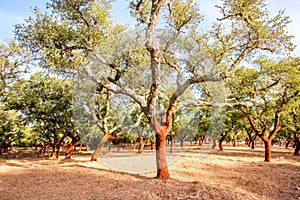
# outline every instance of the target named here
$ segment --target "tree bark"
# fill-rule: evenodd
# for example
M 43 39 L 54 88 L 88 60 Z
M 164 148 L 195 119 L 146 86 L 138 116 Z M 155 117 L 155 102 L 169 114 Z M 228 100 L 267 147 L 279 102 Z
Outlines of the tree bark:
M 233 147 L 236 147 L 236 139 L 233 139 Z
M 255 149 L 255 142 L 256 141 L 252 140 L 251 145 L 251 149 Z
M 142 153 L 142 152 L 144 148 L 144 144 L 143 137 L 139 137 L 138 141 L 139 145 L 139 149 L 137 153 Z
M 166 131 L 165 133 L 163 129 L 160 134 L 157 134 L 155 135 L 156 139 L 156 160 L 157 170 L 157 174 L 156 178 L 169 178 L 170 176 L 168 169 L 166 157 L 165 147 L 166 139 Z
M 266 141 L 264 141 L 265 149 L 265 160 L 263 161 L 267 162 L 270 162 L 271 160 L 271 148 L 272 144 L 271 146 L 271 140 L 270 139 Z
M 299 155 L 300 149 L 300 148 L 299 133 L 296 133 L 294 134 L 295 138 L 294 136 L 295 144 L 295 150 L 293 155 L 295 155 L 293 156 Z
M 170 139 L 171 143 L 170 148 L 170 154 L 173 154 L 174 150 L 174 140 L 172 132 L 170 132 Z
M 72 138 L 72 140 L 69 146 L 66 150 L 65 155 L 65 159 L 71 159 L 71 152 L 73 147 L 75 147 L 76 143 L 80 141 L 80 137 L 78 135 L 76 136 L 72 135 L 72 133 L 68 133 L 68 136 Z
M 97 161 L 98 156 L 101 151 L 104 144 L 108 139 L 111 139 L 112 140 L 117 138 L 114 136 L 109 135 L 109 134 L 110 133 L 106 132 L 99 142 L 92 156 L 91 161 Z
M 97 161 L 98 156 L 102 149 L 102 147 L 107 140 L 108 140 L 109 134 L 106 132 L 99 142 L 92 156 L 91 161 Z

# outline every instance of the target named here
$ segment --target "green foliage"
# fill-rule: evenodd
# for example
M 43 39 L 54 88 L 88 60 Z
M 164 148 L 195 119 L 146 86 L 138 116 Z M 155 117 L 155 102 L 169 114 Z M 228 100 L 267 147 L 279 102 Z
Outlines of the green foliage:
M 225 117 L 223 130 L 214 130 L 214 132 L 228 132 L 230 137 L 243 136 L 245 126 L 249 125 L 246 119 L 247 115 L 266 118 L 271 128 L 274 112 L 281 112 L 282 120 L 288 124 L 289 130 L 295 130 L 294 125 L 297 120 L 299 100 L 299 59 L 286 56 L 294 47 L 286 30 L 289 20 L 281 10 L 275 16 L 271 16 L 263 0 L 224 0 L 217 6 L 222 15 L 207 32 L 201 31 L 201 23 L 200 5 L 191 0 L 179 1 L 175 0 L 164 4 L 164 1 L 140 1 L 134 0 L 130 2 L 131 14 L 136 18 L 139 25 L 148 30 L 133 34 L 125 26 L 112 24 L 110 13 L 110 1 L 84 0 L 68 1 L 52 0 L 48 5 L 48 12 L 42 14 L 38 9 L 34 9 L 34 17 L 28 18 L 24 24 L 17 25 L 15 30 L 16 36 L 21 45 L 32 52 L 42 67 L 69 74 L 80 74 L 86 58 L 98 61 L 93 64 L 89 76 L 97 85 L 91 93 L 95 94 L 97 100 L 89 109 L 98 111 L 98 118 L 104 119 L 108 129 L 114 128 L 119 121 L 120 114 L 126 116 L 126 110 L 129 114 L 134 123 L 142 111 L 148 116 L 142 118 L 139 131 L 149 124 L 149 114 L 156 105 L 161 103 L 165 109 L 170 106 L 172 97 L 177 101 L 186 101 L 195 98 L 195 91 L 199 93 L 198 98 L 208 102 L 213 100 L 208 81 L 217 81 L 213 78 L 222 79 L 225 83 L 228 102 L 249 103 L 254 106 L 244 106 L 237 109 L 231 107 Z M 70 95 L 63 92 L 57 94 L 43 84 L 51 84 L 44 80 L 37 86 L 33 83 L 20 82 L 16 87 L 24 88 L 25 93 L 17 92 L 13 99 L 23 95 L 25 100 L 19 99 L 17 104 L 33 125 L 40 124 L 38 130 L 48 125 L 39 122 L 40 118 L 46 121 L 47 112 L 53 113 L 52 121 L 59 115 L 57 127 L 63 127 L 63 122 L 70 123 L 71 103 L 64 97 L 62 103 L 58 103 L 59 96 Z M 173 132 L 197 133 L 196 137 L 204 137 L 210 127 L 217 129 L 221 128 L 211 126 L 212 108 L 204 105 L 191 120 L 188 109 L 174 116 Z M 109 92 L 120 94 L 111 97 L 120 100 L 122 95 L 126 96 L 126 102 L 134 101 L 140 108 L 136 109 L 135 104 L 131 110 L 126 106 L 120 106 L 113 100 L 110 111 L 106 100 Z M 156 50 L 148 47 L 151 37 L 149 31 L 163 26 L 167 27 L 166 31 L 157 31 L 155 37 L 159 41 L 158 58 L 152 53 Z M 284 55 L 279 59 L 270 59 L 268 53 Z M 63 84 L 56 80 L 52 80 L 56 83 L 55 90 L 59 91 L 66 86 L 56 87 Z M 81 121 L 91 121 L 90 116 L 82 116 Z M 92 132 L 95 127 L 84 127 L 80 128 Z M 53 128 L 45 129 L 46 135 L 50 131 L 54 132 Z M 45 93 L 49 94 L 40 99 L 36 97 Z M 186 88 L 191 85 L 195 86 L 186 93 Z M 117 108 L 121 110 L 119 114 L 113 114 Z M 64 111 L 60 114 L 53 114 L 60 110 Z M 37 89 L 38 93 L 33 92 L 33 88 Z M 216 86 L 211 90 L 218 91 Z M 157 92 L 154 86 L 158 87 Z
M 14 85 L 9 94 L 8 100 L 11 107 L 20 111 L 27 122 L 27 126 L 31 127 L 37 135 L 36 135 L 31 138 L 37 140 L 34 142 L 40 142 L 46 140 L 53 144 L 60 138 L 61 138 L 66 134 L 74 134 L 74 127 L 72 119 L 72 86 L 70 81 L 49 76 L 45 76 L 41 73 L 38 73 L 31 76 L 30 80 L 22 80 Z
M 17 145 L 25 136 L 23 129 L 24 127 L 24 123 L 20 113 L 14 110 L 3 110 L 3 106 L 0 109 L 0 154 L 1 154 L 3 150 L 11 145 Z
M 42 14 L 38 8 L 33 9 L 33 13 L 34 17 L 30 17 L 26 19 L 24 24 L 19 24 L 15 26 L 15 35 L 22 46 L 33 52 L 35 58 L 39 60 L 39 66 L 54 70 L 55 71 L 70 74 L 75 72 L 83 62 L 88 52 L 95 48 L 105 37 L 107 29 L 110 23 L 110 19 L 109 10 L 111 6 L 105 1 L 99 1 L 95 0 L 89 1 L 84 0 L 76 1 L 68 1 L 52 0 L 47 6 L 49 12 L 43 13 Z

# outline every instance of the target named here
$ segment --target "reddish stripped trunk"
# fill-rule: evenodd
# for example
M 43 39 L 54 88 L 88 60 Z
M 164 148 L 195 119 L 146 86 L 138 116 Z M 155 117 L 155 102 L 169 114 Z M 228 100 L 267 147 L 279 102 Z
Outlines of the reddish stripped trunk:
M 72 141 L 66 150 L 65 157 L 65 159 L 71 159 L 71 152 L 75 144 L 74 144 Z
M 157 178 L 169 178 L 170 176 L 168 169 L 166 155 L 165 149 L 166 139 L 166 131 L 165 133 L 163 129 L 160 133 L 155 135 L 156 139 L 156 155 L 157 173 Z
M 144 148 L 144 144 L 143 137 L 139 137 L 138 141 L 139 145 L 139 149 L 137 153 L 142 153 L 142 152 Z
M 153 141 L 151 141 L 151 150 L 154 150 L 155 149 L 155 145 Z
M 266 122 L 262 119 L 261 118 L 259 119 L 262 124 L 263 124 L 263 129 L 261 130 L 257 128 L 252 119 L 251 116 L 248 116 L 248 120 L 249 120 L 251 126 L 255 132 L 261 139 L 264 143 L 265 149 L 265 162 L 270 162 L 271 160 L 271 148 L 272 144 L 271 143 L 273 138 L 279 130 L 283 129 L 286 126 L 284 125 L 279 126 L 279 116 L 277 112 L 275 114 L 274 126 L 272 131 L 270 132 L 268 137 L 266 137 L 266 134 L 268 130 L 268 126 Z
M 166 113 L 161 115 L 161 122 L 158 122 L 154 116 L 153 116 L 149 119 L 151 127 L 152 127 L 156 134 L 155 133 L 156 143 L 156 156 L 157 174 L 156 178 L 165 178 L 165 179 L 170 177 L 170 175 L 168 171 L 167 161 L 165 149 L 166 142 L 166 138 L 167 134 L 171 131 L 172 127 L 172 114 L 175 110 L 175 106 L 170 106 L 167 111 Z
M 76 144 L 76 143 L 80 141 L 80 140 L 79 136 L 74 136 L 70 134 L 67 136 L 69 136 L 73 139 L 72 140 L 69 146 L 66 150 L 65 155 L 65 159 L 71 159 L 71 152 L 73 148 Z
M 270 139 L 266 141 L 264 141 L 265 149 L 265 160 L 263 161 L 267 162 L 270 162 L 271 160 L 271 148 L 272 144 L 271 146 L 271 140 Z
M 108 139 L 112 139 L 112 140 L 116 138 L 115 136 L 110 136 L 108 132 L 106 132 L 99 142 L 92 156 L 91 161 L 97 161 L 98 156 L 101 151 L 104 144 Z

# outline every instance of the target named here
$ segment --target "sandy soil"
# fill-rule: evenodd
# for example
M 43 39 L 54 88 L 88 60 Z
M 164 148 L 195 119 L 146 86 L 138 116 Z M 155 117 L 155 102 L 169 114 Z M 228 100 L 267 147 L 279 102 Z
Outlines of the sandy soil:
M 109 156 L 101 155 L 98 162 L 89 162 L 90 156 L 78 154 L 73 156 L 72 160 L 64 160 L 63 157 L 56 159 L 35 156 L 25 157 L 20 155 L 15 158 L 0 157 L 0 199 L 6 200 L 39 199 L 55 200 L 82 199 L 86 200 L 119 199 L 151 199 L 155 200 L 164 199 L 229 199 L 271 199 L 285 199 L 289 200 L 300 199 L 300 156 L 292 156 L 292 149 L 278 148 L 274 147 L 272 153 L 272 159 L 270 163 L 263 162 L 263 147 L 257 147 L 254 151 L 244 146 L 233 147 L 225 146 L 224 151 L 213 150 L 205 158 L 199 157 L 199 149 L 195 147 L 188 150 L 178 158 L 169 156 L 169 167 L 171 178 L 167 180 L 154 179 L 155 171 L 150 171 L 149 166 L 155 169 L 154 152 L 147 151 L 142 154 L 136 154 L 125 152 L 115 152 Z

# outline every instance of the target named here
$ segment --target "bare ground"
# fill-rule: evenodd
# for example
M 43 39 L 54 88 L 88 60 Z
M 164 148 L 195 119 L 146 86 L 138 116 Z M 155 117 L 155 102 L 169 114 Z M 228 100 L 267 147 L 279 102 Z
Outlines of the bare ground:
M 88 200 L 117 199 L 151 199 L 155 200 L 166 199 L 241 199 L 285 199 L 289 200 L 300 199 L 300 156 L 292 156 L 292 149 L 273 147 L 272 154 L 272 159 L 270 163 L 263 162 L 263 147 L 257 147 L 254 151 L 244 146 L 233 147 L 225 146 L 225 151 L 214 150 L 204 159 L 200 159 L 199 150 L 195 147 L 189 149 L 178 159 L 169 165 L 171 178 L 166 180 L 154 179 L 155 172 L 130 173 L 125 170 L 113 170 L 103 163 L 99 162 L 89 162 L 90 156 L 77 154 L 71 160 L 53 159 L 47 157 L 27 156 L 13 156 L 17 158 L 0 158 L 0 199 L 6 200 L 39 199 L 55 200 L 80 199 Z M 149 165 L 142 159 L 155 153 L 145 152 L 144 154 L 135 156 L 143 163 Z M 127 162 L 133 166 L 132 160 L 128 157 Z

